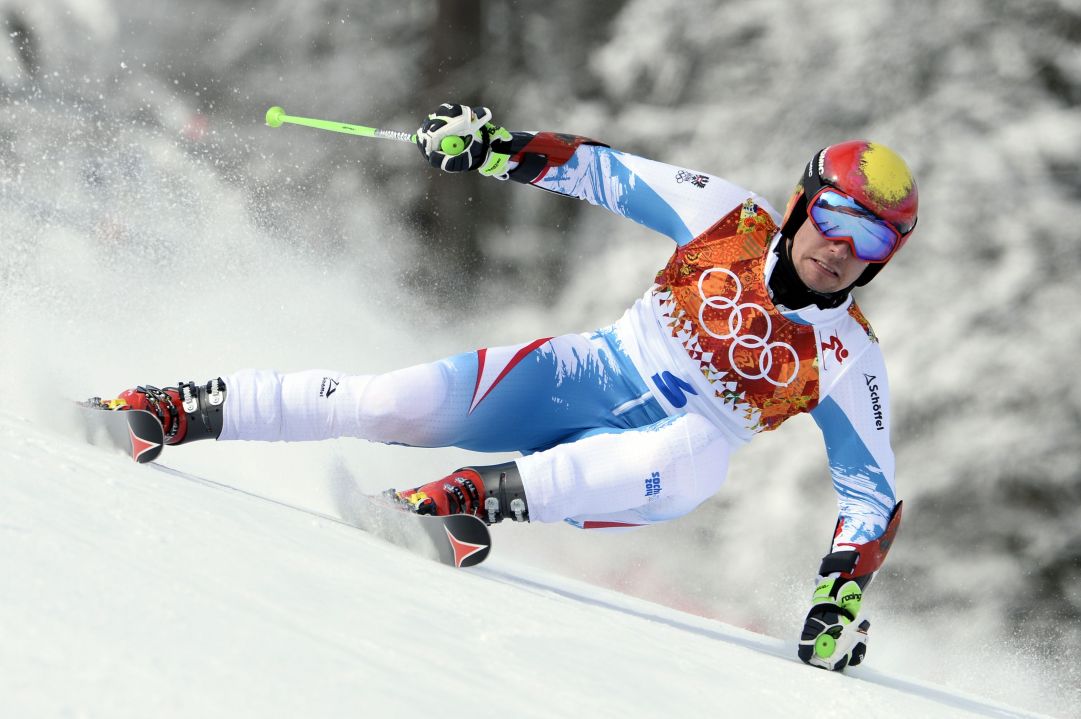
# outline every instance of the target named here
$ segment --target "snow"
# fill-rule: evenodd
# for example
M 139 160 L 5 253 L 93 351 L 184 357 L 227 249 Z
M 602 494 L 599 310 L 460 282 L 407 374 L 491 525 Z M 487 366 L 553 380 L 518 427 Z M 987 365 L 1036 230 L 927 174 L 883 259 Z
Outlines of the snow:
M 133 464 L 123 455 L 83 444 L 69 431 L 60 432 L 2 410 L 0 417 L 0 535 L 4 548 L 0 561 L 5 590 L 0 593 L 0 687 L 5 716 L 449 716 L 551 717 L 571 712 L 589 716 L 815 716 L 825 706 L 832 716 L 849 712 L 862 717 L 1021 717 L 1035 714 L 868 667 L 854 668 L 843 676 L 807 667 L 796 659 L 793 644 L 523 566 L 499 555 L 500 527 L 495 527 L 493 559 L 473 570 L 452 570 L 348 526 L 287 505 L 200 481 L 196 476 Z

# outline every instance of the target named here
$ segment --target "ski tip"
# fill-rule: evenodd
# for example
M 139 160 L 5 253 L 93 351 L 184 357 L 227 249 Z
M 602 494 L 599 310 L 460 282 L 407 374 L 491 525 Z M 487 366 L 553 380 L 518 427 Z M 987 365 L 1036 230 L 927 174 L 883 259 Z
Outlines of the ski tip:
M 450 515 L 441 519 L 446 539 L 441 559 L 447 564 L 460 568 L 466 568 L 480 564 L 489 555 L 491 542 L 487 526 L 478 518 L 468 515 Z
M 141 463 L 151 462 L 159 456 L 165 444 L 165 438 L 161 423 L 153 413 L 143 409 L 110 409 L 109 404 L 93 398 L 85 403 L 75 403 L 87 429 L 87 438 L 88 443 L 111 447 L 127 452 L 132 460 Z
M 269 127 L 275 128 L 279 127 L 283 124 L 286 114 L 283 108 L 279 106 L 273 106 L 266 111 L 265 122 Z

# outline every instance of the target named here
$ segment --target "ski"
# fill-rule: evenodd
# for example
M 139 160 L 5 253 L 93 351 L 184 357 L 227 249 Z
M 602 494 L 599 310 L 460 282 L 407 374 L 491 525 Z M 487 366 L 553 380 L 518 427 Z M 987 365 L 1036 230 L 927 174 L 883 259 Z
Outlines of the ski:
M 164 445 L 164 434 L 161 424 L 153 413 L 145 410 L 126 409 L 122 410 L 110 410 L 94 400 L 89 400 L 84 403 L 77 403 L 77 410 L 86 433 L 86 440 L 93 445 L 111 447 L 126 453 L 136 462 L 145 463 L 155 460 L 160 454 Z
M 461 568 L 476 566 L 485 560 L 490 552 L 491 542 L 488 526 L 476 516 L 461 514 L 442 516 L 416 514 L 386 495 L 371 495 L 360 492 L 352 482 L 339 482 L 334 487 L 334 501 L 342 522 L 360 528 L 393 544 L 425 554 L 446 565 Z
M 385 495 L 364 495 L 352 485 L 347 489 L 337 488 L 336 501 L 341 517 L 336 517 L 253 493 L 222 483 L 181 472 L 155 463 L 154 469 L 195 482 L 243 494 L 334 522 L 354 527 L 395 545 L 429 557 L 451 567 L 466 568 L 478 565 L 486 559 L 490 551 L 491 543 L 488 527 L 477 517 L 470 515 L 433 516 L 415 514 Z M 86 433 L 86 440 L 91 444 L 122 451 L 138 463 L 151 463 L 159 457 L 164 445 L 163 429 L 156 416 L 149 411 L 132 409 L 111 410 L 101 404 L 99 400 L 94 399 L 77 404 L 77 411 Z
M 486 559 L 490 551 L 491 541 L 488 526 L 477 517 L 470 515 L 433 516 L 415 514 L 384 495 L 371 495 L 362 493 L 352 484 L 335 486 L 335 502 L 340 516 L 334 516 L 245 490 L 228 484 L 186 473 L 155 462 L 152 468 L 175 477 L 274 504 L 328 521 L 356 528 L 389 543 L 434 560 L 451 567 L 466 568 L 478 565 Z
M 395 545 L 414 548 L 418 530 L 435 550 L 437 560 L 445 565 L 461 568 L 476 566 L 485 560 L 490 552 L 491 542 L 487 525 L 475 516 L 462 514 L 443 516 L 419 515 L 397 506 L 392 502 L 380 496 L 363 495 L 368 511 L 362 513 L 363 519 L 355 525 Z

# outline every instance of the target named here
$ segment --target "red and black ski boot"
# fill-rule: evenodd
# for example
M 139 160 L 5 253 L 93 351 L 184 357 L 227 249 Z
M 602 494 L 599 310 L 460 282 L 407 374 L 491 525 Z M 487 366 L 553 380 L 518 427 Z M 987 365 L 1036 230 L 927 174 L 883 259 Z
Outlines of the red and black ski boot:
M 222 411 L 226 390 L 224 382 L 219 377 L 200 387 L 192 382 L 180 383 L 175 387 L 158 388 L 150 385 L 141 386 L 121 392 L 115 399 L 107 400 L 96 399 L 97 406 L 112 410 L 146 410 L 154 414 L 162 424 L 166 444 L 173 445 L 203 439 L 217 439 L 223 427 Z
M 414 513 L 442 516 L 453 514 L 472 514 L 490 525 L 508 518 L 521 522 L 528 522 L 528 509 L 520 474 L 514 461 L 498 465 L 462 468 L 443 478 L 412 489 L 398 491 L 389 489 L 387 494 L 395 501 L 405 505 Z

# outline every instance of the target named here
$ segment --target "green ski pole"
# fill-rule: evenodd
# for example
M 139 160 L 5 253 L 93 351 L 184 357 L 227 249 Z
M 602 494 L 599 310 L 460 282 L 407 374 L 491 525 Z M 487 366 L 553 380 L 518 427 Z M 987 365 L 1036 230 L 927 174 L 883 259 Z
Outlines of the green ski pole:
M 300 125 L 330 131 L 365 137 L 390 139 L 412 144 L 416 144 L 416 135 L 400 131 L 375 128 L 333 121 L 287 115 L 282 107 L 274 106 L 267 110 L 265 121 L 269 127 L 277 128 L 286 123 Z M 454 156 L 460 154 L 465 148 L 465 143 L 463 139 L 457 136 L 448 136 L 441 141 L 440 149 L 445 155 Z

